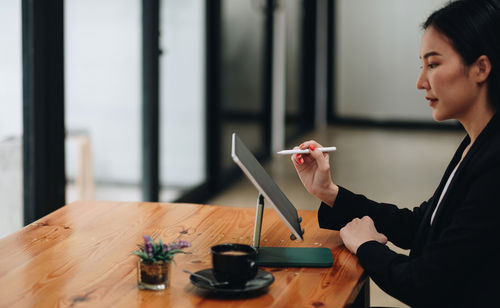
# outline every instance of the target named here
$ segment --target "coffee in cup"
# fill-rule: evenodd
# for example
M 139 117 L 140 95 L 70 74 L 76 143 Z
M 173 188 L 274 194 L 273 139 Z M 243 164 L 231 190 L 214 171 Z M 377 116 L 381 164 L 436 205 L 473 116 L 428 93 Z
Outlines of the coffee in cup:
M 213 266 L 212 270 L 215 277 L 218 282 L 228 282 L 230 286 L 244 286 L 245 283 L 255 277 L 257 273 L 258 267 L 256 263 L 257 250 L 251 246 L 242 244 L 222 244 L 211 247 L 212 261 Z

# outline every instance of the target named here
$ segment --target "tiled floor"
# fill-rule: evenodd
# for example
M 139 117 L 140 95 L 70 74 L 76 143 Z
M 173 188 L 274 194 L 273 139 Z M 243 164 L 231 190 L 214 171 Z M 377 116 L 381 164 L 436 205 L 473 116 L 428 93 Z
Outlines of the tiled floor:
M 295 143 L 299 143 L 313 138 L 325 146 L 337 146 L 337 151 L 330 155 L 334 179 L 336 183 L 378 201 L 394 203 L 401 207 L 413 208 L 432 194 L 456 148 L 465 134 L 460 131 L 439 131 L 431 130 L 364 128 L 334 126 L 315 131 Z M 317 209 L 320 202 L 306 192 L 296 174 L 289 157 L 276 156 L 264 165 L 266 169 L 295 206 L 299 209 Z M 210 204 L 233 206 L 255 207 L 257 192 L 248 179 L 243 178 L 223 193 L 208 202 Z M 408 307 L 381 291 L 372 281 L 371 286 L 371 306 Z M 391 248 L 403 253 L 409 253 L 395 247 L 390 244 Z

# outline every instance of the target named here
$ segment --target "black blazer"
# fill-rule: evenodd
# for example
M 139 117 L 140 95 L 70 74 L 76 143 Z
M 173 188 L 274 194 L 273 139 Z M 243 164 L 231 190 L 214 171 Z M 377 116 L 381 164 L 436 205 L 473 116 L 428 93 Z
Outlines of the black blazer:
M 333 208 L 325 204 L 321 205 L 318 214 L 319 223 L 322 228 L 338 230 L 356 217 L 371 216 L 378 231 L 386 235 L 391 242 L 404 249 L 412 249 L 409 256 L 395 253 L 386 246 L 374 241 L 366 242 L 359 247 L 356 254 L 369 276 L 386 292 L 410 306 L 421 307 L 500 307 L 500 201 L 500 115 L 495 115 L 478 137 L 459 166 L 438 209 L 432 225 L 430 219 L 448 177 L 459 161 L 465 148 L 470 142 L 469 136 L 465 138 L 457 150 L 433 196 L 428 200 L 412 210 L 398 208 L 394 205 L 374 202 L 361 195 L 355 194 L 341 187 Z

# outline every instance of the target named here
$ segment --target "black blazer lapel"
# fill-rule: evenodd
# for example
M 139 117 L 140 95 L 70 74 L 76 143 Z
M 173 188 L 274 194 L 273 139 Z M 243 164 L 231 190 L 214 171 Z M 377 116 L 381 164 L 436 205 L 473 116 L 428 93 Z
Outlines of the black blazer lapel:
M 453 192 L 461 178 L 468 175 L 464 173 L 470 161 L 475 159 L 479 155 L 481 155 L 481 148 L 489 142 L 491 138 L 495 135 L 499 127 L 499 118 L 495 115 L 490 121 L 480 134 L 460 164 L 443 198 L 434 218 L 433 223 L 429 231 L 429 235 L 428 239 L 433 239 L 437 230 L 440 230 L 439 224 L 443 220 L 439 218 L 453 205 L 449 204 L 449 197 Z M 461 144 L 447 170 L 443 178 L 439 187 L 439 197 L 444 186 L 443 181 L 444 183 L 448 180 L 449 175 L 453 169 L 460 160 L 461 155 L 470 141 L 468 135 Z M 435 203 L 432 210 L 433 212 L 436 205 Z M 459 160 L 455 163 L 452 163 L 456 160 Z M 466 186 L 461 188 L 466 189 Z M 429 219 L 428 223 L 430 223 Z
M 411 249 L 410 256 L 416 256 L 421 254 L 423 248 L 428 241 L 432 232 L 435 228 L 435 223 L 432 227 L 430 224 L 430 220 L 433 212 L 436 207 L 442 191 L 449 177 L 456 165 L 460 160 L 462 154 L 465 149 L 470 141 L 470 139 L 467 135 L 463 140 L 455 153 L 446 170 L 442 178 L 438 187 L 434 193 L 429 205 L 420 223 L 415 239 L 414 243 L 415 243 L 414 247 Z M 435 217 L 434 222 L 436 222 L 437 216 L 438 212 Z M 444 201 L 444 197 L 442 201 Z

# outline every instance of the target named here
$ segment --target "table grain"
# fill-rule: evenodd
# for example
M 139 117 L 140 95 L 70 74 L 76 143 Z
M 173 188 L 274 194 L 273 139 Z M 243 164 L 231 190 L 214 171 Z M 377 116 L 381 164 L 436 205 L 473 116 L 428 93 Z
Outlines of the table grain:
M 210 246 L 221 243 L 236 243 L 251 244 L 256 209 L 217 206 L 213 205 L 101 201 L 79 201 L 65 206 L 18 231 L 0 240 L 0 307 L 221 307 L 344 307 L 353 302 L 366 278 L 357 258 L 342 245 L 337 231 L 319 229 L 315 211 L 299 210 L 299 216 L 303 217 L 302 227 L 306 229 L 303 242 L 290 240 L 290 232 L 273 209 L 265 209 L 260 246 L 321 247 L 330 247 L 335 263 L 331 268 L 262 268 L 274 274 L 275 282 L 264 292 L 240 296 L 220 296 L 197 288 L 190 283 L 188 275 L 181 271 L 185 269 L 193 272 L 211 267 Z M 177 254 L 172 265 L 171 286 L 166 290 L 157 292 L 137 289 L 136 256 L 130 253 L 142 242 L 142 234 L 158 234 L 166 243 L 180 239 L 192 242 L 192 247 L 185 250 L 190 254 Z

